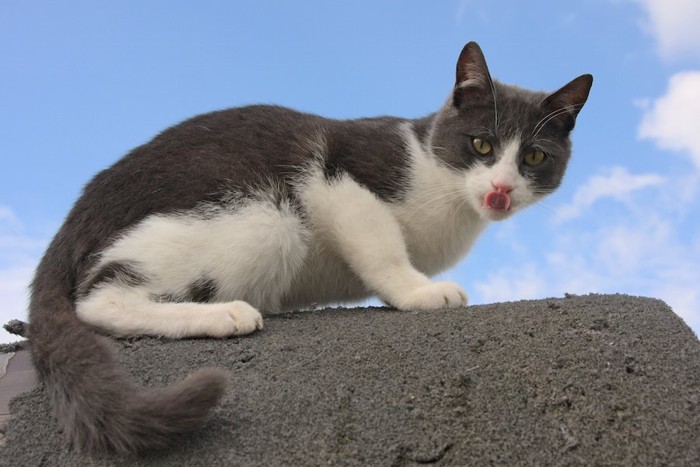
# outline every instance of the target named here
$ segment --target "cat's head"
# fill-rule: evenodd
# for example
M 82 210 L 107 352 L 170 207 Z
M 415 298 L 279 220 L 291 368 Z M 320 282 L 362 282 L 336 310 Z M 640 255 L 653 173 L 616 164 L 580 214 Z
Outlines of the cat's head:
M 447 166 L 465 175 L 465 194 L 472 208 L 485 218 L 491 220 L 504 219 L 514 212 L 532 204 L 556 189 L 561 183 L 571 152 L 570 133 L 574 127 L 577 116 L 587 99 L 592 83 L 592 75 L 582 75 L 551 94 L 531 91 L 500 83 L 491 79 L 483 54 L 477 43 L 471 42 L 464 47 L 458 61 L 456 84 L 450 99 L 437 114 L 427 142 L 436 156 Z

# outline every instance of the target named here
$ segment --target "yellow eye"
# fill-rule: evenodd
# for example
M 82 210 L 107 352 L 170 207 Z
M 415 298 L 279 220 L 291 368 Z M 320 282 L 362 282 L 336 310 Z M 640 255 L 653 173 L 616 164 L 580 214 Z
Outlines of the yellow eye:
M 524 161 L 527 165 L 532 166 L 536 166 L 540 164 L 545 160 L 545 154 L 542 150 L 536 149 L 526 152 L 524 157 Z
M 479 154 L 484 155 L 488 155 L 492 150 L 492 145 L 487 141 L 481 138 L 476 137 L 472 139 L 472 143 L 474 148 Z

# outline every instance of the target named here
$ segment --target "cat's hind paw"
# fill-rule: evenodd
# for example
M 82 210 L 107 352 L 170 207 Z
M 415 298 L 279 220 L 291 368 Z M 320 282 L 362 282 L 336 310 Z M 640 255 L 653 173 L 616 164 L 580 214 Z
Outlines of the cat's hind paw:
M 425 310 L 433 310 L 449 308 L 459 308 L 467 305 L 468 301 L 468 296 L 462 287 L 455 283 L 446 281 L 427 284 L 419 287 L 400 299 L 396 305 L 399 309 L 408 311 Z

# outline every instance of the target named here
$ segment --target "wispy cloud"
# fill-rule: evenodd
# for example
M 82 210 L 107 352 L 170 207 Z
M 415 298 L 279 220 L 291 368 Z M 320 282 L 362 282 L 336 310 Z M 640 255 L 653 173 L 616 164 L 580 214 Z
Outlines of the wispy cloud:
M 458 4 L 456 15 L 456 21 L 459 25 L 460 24 L 462 23 L 468 11 L 469 7 L 472 2 L 472 0 L 460 0 Z
M 646 27 L 656 40 L 659 53 L 664 57 L 669 58 L 687 55 L 700 57 L 700 5 L 697 0 L 636 0 L 646 12 L 648 16 Z
M 39 258 L 47 243 L 46 239 L 35 238 L 25 233 L 24 225 L 12 209 L 6 206 L 0 205 L 0 297 L 2 297 L 2 307 L 0 307 L 0 325 L 5 323 L 12 319 L 26 319 L 28 286 Z M 9 342 L 16 341 L 18 337 L 10 335 L 0 328 L 0 342 Z
M 545 276 L 541 274 L 538 265 L 534 262 L 528 262 L 518 266 L 516 271 L 509 269 L 498 271 L 489 275 L 485 280 L 479 281 L 474 284 L 474 288 L 477 293 L 480 302 L 488 303 L 537 298 L 547 294 L 550 289 Z
M 626 167 L 616 166 L 605 169 L 604 173 L 591 177 L 588 181 L 577 189 L 571 202 L 559 208 L 557 212 L 557 221 L 565 221 L 578 217 L 595 203 L 606 198 L 624 202 L 628 201 L 634 193 L 645 188 L 659 185 L 665 183 L 665 178 L 658 174 L 631 174 Z
M 0 205 L 0 225 L 4 225 L 13 229 L 21 227 L 21 224 L 15 214 L 9 207 Z
M 455 22 L 459 25 L 473 21 L 476 17 L 480 23 L 490 23 L 490 18 L 484 11 L 480 2 L 476 0 L 459 0 L 455 15 Z
M 13 319 L 21 319 L 26 320 L 27 310 L 28 286 L 32 278 L 33 272 L 35 267 L 33 263 L 32 264 L 16 265 L 11 267 L 0 269 L 0 295 L 3 299 L 2 308 L 0 311 L 0 324 L 4 324 Z M 13 337 L 3 331 L 0 335 L 0 342 L 10 342 L 18 340 L 18 337 Z
M 665 149 L 684 152 L 689 155 L 697 170 L 700 170 L 700 71 L 685 71 L 671 77 L 666 94 L 652 102 L 645 111 L 638 133 L 641 138 L 655 141 L 660 148 Z
M 561 296 L 565 293 L 623 293 L 661 298 L 700 335 L 700 293 L 697 286 L 700 281 L 700 242 L 684 242 L 680 231 L 670 216 L 657 212 L 655 206 L 650 206 L 648 215 L 630 211 L 612 221 L 608 216 L 596 225 L 592 217 L 580 221 L 590 224 L 585 232 L 580 227 L 542 226 L 551 231 L 543 231 L 542 236 L 552 240 L 541 258 L 528 257 L 514 260 L 469 286 L 474 303 L 483 303 L 555 296 Z

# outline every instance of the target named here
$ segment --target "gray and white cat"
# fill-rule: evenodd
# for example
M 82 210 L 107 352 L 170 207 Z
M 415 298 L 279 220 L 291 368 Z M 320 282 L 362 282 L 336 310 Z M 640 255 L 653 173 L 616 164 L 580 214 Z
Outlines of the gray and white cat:
M 174 386 L 157 389 L 138 389 L 114 362 L 109 345 L 93 329 L 117 336 L 148 334 L 180 338 L 192 336 L 228 337 L 251 333 L 264 327 L 261 314 L 333 302 L 347 302 L 375 295 L 400 310 L 430 310 L 464 307 L 468 295 L 457 283 L 432 281 L 429 277 L 450 267 L 463 257 L 489 222 L 506 218 L 558 188 L 570 156 L 570 133 L 592 85 L 591 75 L 580 76 L 552 94 L 529 91 L 492 81 L 479 45 L 469 42 L 458 58 L 455 87 L 440 111 L 417 120 L 389 117 L 338 121 L 267 105 L 238 108 L 198 116 L 167 130 L 97 175 L 86 187 L 43 257 L 32 285 L 29 335 L 34 362 L 52 400 L 60 426 L 74 447 L 91 452 L 106 450 L 129 453 L 165 446 L 182 433 L 199 427 L 221 397 L 228 377 L 225 371 L 202 369 Z

